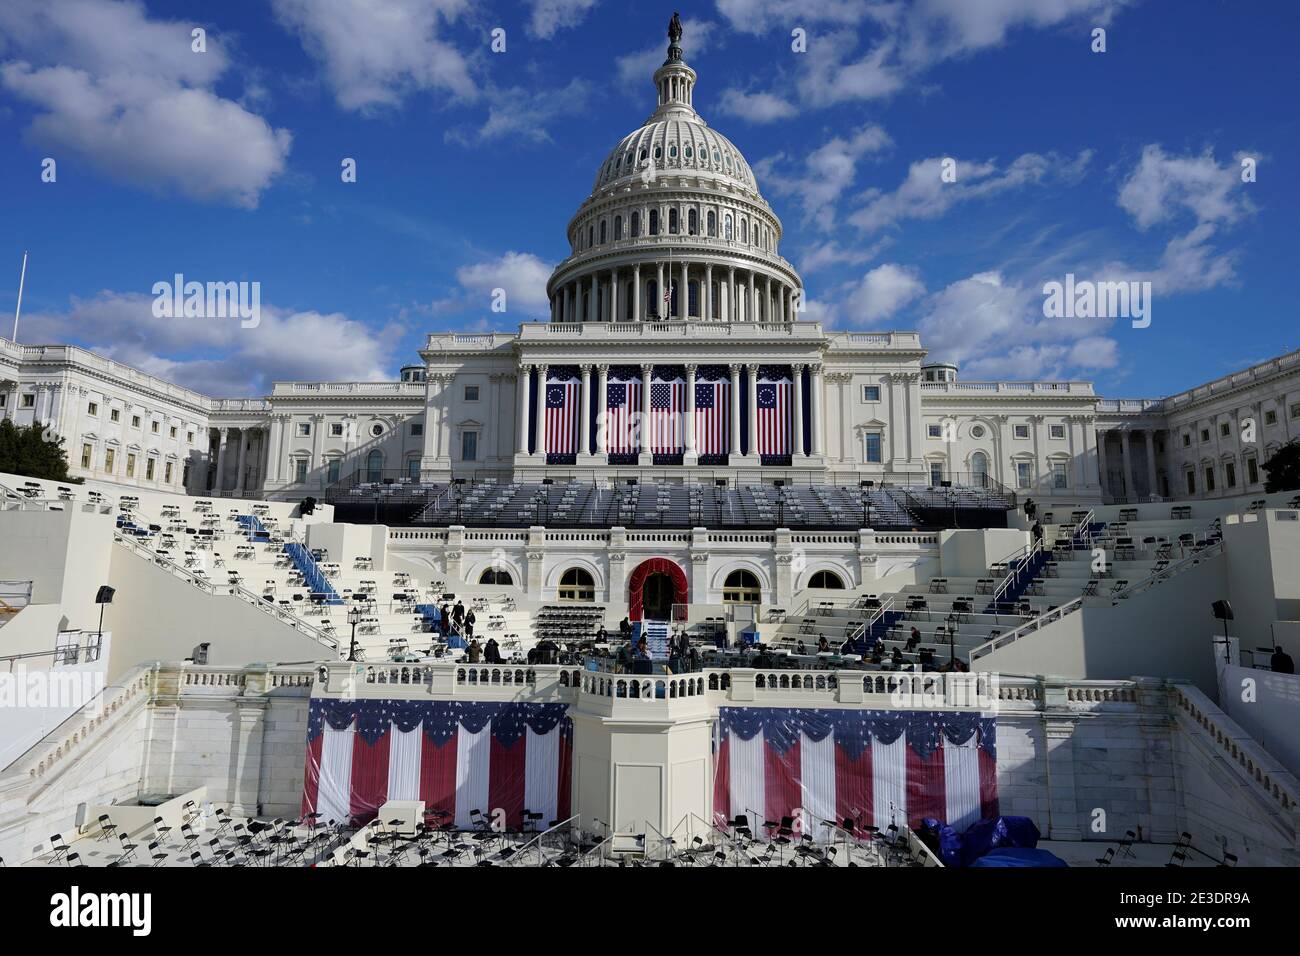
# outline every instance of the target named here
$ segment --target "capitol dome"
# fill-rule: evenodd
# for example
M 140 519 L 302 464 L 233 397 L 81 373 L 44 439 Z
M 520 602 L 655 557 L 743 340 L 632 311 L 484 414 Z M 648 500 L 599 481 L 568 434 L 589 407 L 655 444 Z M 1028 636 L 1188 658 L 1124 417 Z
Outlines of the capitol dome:
M 707 124 L 692 105 L 697 74 L 682 58 L 680 22 L 675 18 L 670 26 L 667 58 L 651 77 L 657 93 L 656 109 L 640 127 L 623 137 L 598 168 L 591 191 L 569 223 L 567 234 L 571 254 L 556 267 L 548 283 L 552 322 L 565 323 L 670 320 L 793 322 L 802 296 L 802 282 L 791 264 L 780 256 L 781 222 L 759 191 L 753 171 L 736 144 Z

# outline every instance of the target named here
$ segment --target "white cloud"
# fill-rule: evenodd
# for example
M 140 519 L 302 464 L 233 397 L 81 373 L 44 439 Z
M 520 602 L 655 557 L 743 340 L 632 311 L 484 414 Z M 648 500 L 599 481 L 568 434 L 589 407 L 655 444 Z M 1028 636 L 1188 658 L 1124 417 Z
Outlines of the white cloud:
M 934 157 L 912 163 L 904 181 L 894 191 L 886 193 L 874 188 L 862 194 L 865 204 L 848 217 L 849 222 L 865 232 L 874 232 L 908 219 L 934 219 L 940 217 L 958 203 L 1041 182 L 1051 176 L 1075 180 L 1091 159 L 1091 151 L 1084 151 L 1072 160 L 1062 158 L 1053 153 L 1043 155 L 1032 153 L 1022 154 L 1001 170 L 993 161 L 955 160 L 955 181 L 944 181 L 944 157 Z
M 412 91 L 434 91 L 452 94 L 467 102 L 478 94 L 466 57 L 440 34 L 445 24 L 455 22 L 472 7 L 468 0 L 273 0 L 273 10 L 283 26 L 299 35 L 306 51 L 323 66 L 338 104 L 345 109 L 364 112 L 396 106 Z
M 887 98 L 902 89 L 907 77 L 894 65 L 894 45 L 889 42 L 878 43 L 854 60 L 853 55 L 858 39 L 854 31 L 842 31 L 810 40 L 809 51 L 800 59 L 805 68 L 796 84 L 804 103 L 813 107 L 826 107 L 845 102 L 873 100 Z
M 532 14 L 529 20 L 528 30 L 531 35 L 540 39 L 549 39 L 560 30 L 577 26 L 597 4 L 597 0 L 529 0 L 528 4 L 532 9 Z
M 49 4 L 20 1 L 0 5 L 0 33 L 8 37 L 4 55 L 14 57 L 0 65 L 0 86 L 40 111 L 26 131 L 25 139 L 56 154 L 60 149 L 79 156 L 113 178 L 160 193 L 176 192 L 198 199 L 255 208 L 263 191 L 283 170 L 292 139 L 288 130 L 274 128 L 240 103 L 216 94 L 212 88 L 234 66 L 217 36 L 208 35 L 206 53 L 191 52 L 191 23 L 152 20 L 140 3 L 80 0 Z
M 925 286 L 916 270 L 887 262 L 866 273 L 849 296 L 846 305 L 850 312 L 850 321 L 874 322 L 891 317 L 903 307 L 925 293 Z
M 1118 198 L 1119 206 L 1132 215 L 1139 228 L 1144 230 L 1155 224 L 1167 221 L 1181 211 L 1190 211 L 1199 223 L 1232 223 L 1253 212 L 1254 207 L 1242 188 L 1239 165 L 1231 163 L 1220 165 L 1209 148 L 1199 155 L 1168 156 L 1157 143 L 1144 147 L 1140 161 L 1121 187 Z
M 866 124 L 847 136 L 836 136 L 807 155 L 793 170 L 783 154 L 766 158 L 754 166 L 760 185 L 769 188 L 777 194 L 795 196 L 802 204 L 806 221 L 814 221 L 821 229 L 830 229 L 834 224 L 836 203 L 855 180 L 857 164 L 861 158 L 881 152 L 892 145 L 892 140 L 883 128 L 874 124 Z
M 872 260 L 884 249 L 893 243 L 892 237 L 884 236 L 865 249 L 843 248 L 833 240 L 814 245 L 799 258 L 799 271 L 805 276 L 836 265 L 862 265 Z
M 105 291 L 90 299 L 73 298 L 67 311 L 34 313 L 24 321 L 25 338 L 30 341 L 75 342 L 150 373 L 214 397 L 265 394 L 275 380 L 344 381 L 392 380 L 394 346 L 403 331 L 396 323 L 377 330 L 338 313 L 293 310 L 262 303 L 260 324 L 254 328 L 242 328 L 238 319 L 159 318 L 152 315 L 153 295 Z
M 752 123 L 761 124 L 789 118 L 797 114 L 796 108 L 786 100 L 771 93 L 749 93 L 733 88 L 723 92 L 719 106 L 721 112 L 739 117 Z
M 463 128 L 448 130 L 446 139 L 467 145 L 510 139 L 534 144 L 552 142 L 552 137 L 547 127 L 552 120 L 581 113 L 585 110 L 592 92 L 590 83 L 575 77 L 564 88 L 553 90 L 529 90 L 522 88 L 490 88 L 485 95 L 488 105 L 487 117 L 473 132 Z
M 464 292 L 466 306 L 483 310 L 490 308 L 494 289 L 504 289 L 506 293 L 507 314 L 516 315 L 520 321 L 547 315 L 549 307 L 545 286 L 553 267 L 533 254 L 509 251 L 498 258 L 462 267 L 457 270 L 457 279 Z

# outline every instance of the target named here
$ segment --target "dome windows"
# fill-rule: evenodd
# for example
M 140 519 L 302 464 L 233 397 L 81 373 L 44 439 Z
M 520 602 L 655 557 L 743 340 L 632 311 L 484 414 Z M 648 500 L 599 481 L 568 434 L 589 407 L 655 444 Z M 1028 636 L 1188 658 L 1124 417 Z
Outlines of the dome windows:
M 601 220 L 599 228 L 600 244 L 605 244 L 607 240 L 607 221 Z
M 660 225 L 659 218 L 659 212 L 656 208 L 649 211 L 649 223 L 648 227 L 649 235 L 654 236 L 659 235 Z
M 721 154 L 717 149 L 713 149 L 713 162 L 716 166 L 721 164 Z
M 589 226 L 588 232 L 587 243 L 587 249 L 594 245 L 594 226 Z
M 679 230 L 679 215 L 677 209 L 673 208 L 669 209 L 668 228 L 669 234 L 678 234 Z
M 747 220 L 742 218 L 739 223 L 740 229 L 740 241 L 743 243 L 749 243 L 748 224 Z
M 635 211 L 631 213 L 630 226 L 630 233 L 632 238 L 638 238 L 640 235 L 640 229 L 641 221 L 639 212 Z
M 615 216 L 613 227 L 613 237 L 616 242 L 623 238 L 623 221 L 621 216 Z
M 669 159 L 676 159 L 678 154 L 678 150 L 675 144 L 669 147 Z
M 662 159 L 662 146 L 656 145 L 654 149 L 654 159 L 657 161 Z
M 693 159 L 693 155 L 694 155 L 692 147 L 688 145 L 685 149 L 684 153 L 685 159 L 689 161 Z
M 717 228 L 716 213 L 712 210 L 708 210 L 706 217 L 707 233 L 709 237 L 717 237 Z
M 645 162 L 648 154 L 646 149 L 642 147 L 639 152 L 638 157 L 638 162 Z
M 731 214 L 727 213 L 724 217 L 724 239 L 729 241 L 733 239 L 733 222 Z
M 698 211 L 692 208 L 688 212 L 687 217 L 688 235 L 694 235 L 698 234 Z

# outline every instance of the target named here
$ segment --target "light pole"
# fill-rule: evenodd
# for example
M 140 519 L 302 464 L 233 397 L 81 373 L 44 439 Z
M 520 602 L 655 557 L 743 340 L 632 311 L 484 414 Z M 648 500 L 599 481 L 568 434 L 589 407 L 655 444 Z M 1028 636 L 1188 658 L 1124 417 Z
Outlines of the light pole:
M 360 608 L 354 605 L 348 611 L 347 619 L 351 627 L 351 633 L 349 653 L 347 660 L 350 662 L 357 662 L 357 657 L 356 628 L 362 617 L 362 612 Z
M 950 655 L 950 669 L 955 669 L 955 636 L 957 628 L 956 617 L 956 613 L 951 613 L 947 619 L 949 627 Z

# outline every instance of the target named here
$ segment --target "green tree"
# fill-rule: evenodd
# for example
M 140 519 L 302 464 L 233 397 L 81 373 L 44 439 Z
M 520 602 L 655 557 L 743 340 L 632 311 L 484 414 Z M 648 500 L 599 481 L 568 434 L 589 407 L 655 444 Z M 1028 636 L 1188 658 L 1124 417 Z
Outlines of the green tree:
M 1300 489 L 1300 441 L 1292 440 L 1278 449 L 1272 457 L 1261 466 L 1268 475 L 1265 486 L 1265 492 L 1272 493 Z
M 15 426 L 11 420 L 0 421 L 0 472 L 33 478 L 58 481 L 69 481 L 67 462 L 62 438 L 47 438 L 42 427 L 38 425 L 23 427 Z

